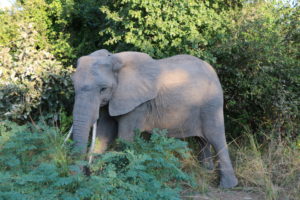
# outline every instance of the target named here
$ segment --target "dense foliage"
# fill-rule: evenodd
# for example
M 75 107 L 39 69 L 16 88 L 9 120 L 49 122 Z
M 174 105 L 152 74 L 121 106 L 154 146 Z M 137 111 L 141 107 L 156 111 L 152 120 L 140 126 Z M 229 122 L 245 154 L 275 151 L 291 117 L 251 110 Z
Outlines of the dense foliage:
M 229 117 L 228 127 L 237 137 L 242 126 L 249 125 L 254 131 L 261 127 L 268 128 L 276 126 L 278 134 L 296 135 L 299 119 L 299 90 L 300 84 L 299 37 L 300 23 L 294 19 L 299 17 L 299 9 L 280 6 L 269 2 L 244 3 L 242 9 L 233 9 L 227 10 L 219 8 L 220 2 L 198 1 L 161 1 L 123 0 L 101 6 L 100 10 L 106 14 L 107 27 L 99 33 L 104 36 L 110 35 L 104 44 L 113 46 L 117 51 L 129 49 L 144 51 L 157 58 L 183 53 L 194 55 L 208 61 L 217 68 L 225 92 L 226 112 Z M 234 131 L 234 127 L 239 128 Z
M 75 58 L 101 48 L 105 48 L 114 52 L 129 50 L 134 50 L 146 52 L 156 58 L 160 58 L 180 54 L 191 54 L 206 60 L 216 68 L 222 83 L 225 94 L 225 108 L 227 129 L 233 137 L 239 136 L 240 132 L 245 126 L 249 126 L 254 132 L 259 129 L 272 130 L 276 129 L 278 135 L 295 136 L 299 128 L 299 69 L 299 32 L 300 28 L 299 17 L 299 7 L 290 7 L 282 5 L 277 2 L 267 1 L 244 2 L 240 1 L 162 1 L 158 0 L 150 1 L 132 0 L 110 1 L 25 0 L 20 2 L 21 9 L 17 9 L 10 13 L 1 10 L 1 22 L 0 41 L 2 58 L 1 63 L 1 77 L 2 81 L 1 94 L 3 101 L 0 108 L 2 113 L 12 113 L 19 118 L 24 118 L 31 112 L 36 112 L 37 108 L 46 112 L 51 108 L 57 110 L 64 105 L 70 114 L 72 102 L 69 74 L 71 70 L 67 67 L 75 62 Z M 33 77 L 21 75 L 23 70 L 31 67 L 38 72 Z M 32 23 L 32 33 L 27 33 L 26 39 L 20 28 Z M 15 87 L 9 91 L 7 82 L 14 82 L 10 79 L 20 80 Z M 24 61 L 20 59 L 20 52 L 29 48 L 33 49 L 27 53 Z M 51 106 L 41 108 L 45 101 L 49 102 Z M 31 80 L 38 80 L 34 83 L 27 84 Z M 49 52 L 41 57 L 42 52 Z M 25 104 L 18 103 L 21 99 Z M 44 60 L 41 65 L 38 60 Z M 2 72 L 5 67 L 6 74 Z
M 65 106 L 63 106 L 71 96 L 72 88 L 69 81 L 66 78 L 72 70 L 71 68 L 64 68 L 62 64 L 54 58 L 52 54 L 43 49 L 38 50 L 36 47 L 37 39 L 37 33 L 34 28 L 33 24 L 20 23 L 18 26 L 18 31 L 19 37 L 15 37 L 15 41 L 11 41 L 11 48 L 8 47 L 0 49 L 0 73 L 1 77 L 0 84 L 0 115 L 4 118 L 3 116 L 15 119 L 25 120 L 35 108 L 36 111 L 44 101 L 43 109 L 54 112 L 62 108 Z
M 183 1 L 177 0 L 171 1 L 167 1 L 156 0 L 152 1 L 134 0 L 126 0 L 113 3 L 109 2 L 107 4 L 100 7 L 101 11 L 106 14 L 106 19 L 107 25 L 100 35 L 109 35 L 104 44 L 115 46 L 117 51 L 123 51 L 130 48 L 148 53 L 157 58 L 165 57 L 182 53 L 191 54 L 202 58 L 206 60 L 213 61 L 213 56 L 206 49 L 207 46 L 215 44 L 221 35 L 227 28 L 224 24 L 228 23 L 226 18 L 222 18 L 223 14 L 219 13 L 214 9 L 210 7 L 210 1 Z M 212 4 L 213 8 L 219 4 L 217 2 Z
M 179 158 L 189 156 L 188 150 L 185 142 L 171 138 L 166 138 L 166 132 L 155 130 L 149 141 L 142 139 L 139 132 L 136 133 L 135 141 L 132 143 L 123 143 L 121 140 L 119 146 L 124 151 L 112 151 L 104 154 L 90 165 L 90 176 L 85 176 L 82 172 L 79 167 L 88 164 L 84 161 L 74 160 L 70 157 L 68 149 L 62 145 L 63 139 L 56 129 L 48 126 L 42 123 L 38 123 L 35 127 L 27 125 L 21 126 L 6 121 L 0 124 L 0 199 L 7 199 L 120 199 L 180 199 L 181 183 L 193 184 L 192 180 L 186 173 L 182 171 Z
M 300 118 L 300 10 L 298 5 L 291 7 L 278 1 L 266 0 L 249 1 L 245 0 L 171 0 L 31 0 L 17 0 L 17 4 L 9 10 L 0 10 L 0 199 L 180 199 L 181 183 L 192 184 L 190 179 L 182 170 L 181 164 L 187 164 L 191 161 L 179 162 L 179 157 L 187 156 L 186 144 L 177 140 L 158 136 L 166 134 L 157 130 L 148 142 L 136 136 L 134 143 L 120 143 L 121 151 L 111 151 L 96 159 L 90 167 L 90 176 L 84 176 L 79 166 L 85 166 L 87 162 L 73 158 L 68 147 L 62 145 L 62 135 L 57 131 L 66 132 L 72 122 L 71 115 L 74 95 L 70 77 L 77 58 L 103 48 L 113 52 L 133 50 L 146 52 L 157 59 L 178 54 L 192 54 L 212 64 L 218 73 L 224 90 L 226 127 L 227 136 L 235 140 L 237 152 L 233 157 L 238 178 L 243 186 L 260 186 L 268 199 L 277 199 L 280 188 L 290 192 L 291 198 L 299 196 L 299 178 Z M 58 128 L 41 123 L 35 124 L 38 118 L 46 113 L 48 117 L 45 121 L 55 121 Z M 205 179 L 204 173 L 198 173 L 198 179 Z M 198 165 L 191 164 L 192 171 L 196 171 Z
M 239 130 L 241 126 L 249 125 L 254 132 L 261 128 L 265 130 L 275 129 L 276 135 L 295 136 L 299 133 L 300 107 L 300 75 L 300 61 L 299 57 L 300 31 L 300 23 L 294 19 L 300 17 L 300 8 L 276 7 L 270 3 L 262 3 L 245 5 L 242 10 L 231 13 L 232 22 L 228 23 L 229 30 L 221 43 L 216 47 L 210 47 L 210 52 L 217 57 L 217 61 L 216 65 L 225 92 L 226 112 L 229 119 L 227 124 L 230 131 L 235 132 L 235 136 L 239 135 Z
M 32 1 L 25 1 L 21 9 L 14 8 L 10 11 L 0 11 L 0 25 L 2 28 L 0 32 L 0 100 L 0 119 L 17 119 L 20 123 L 30 117 L 37 120 L 37 114 L 56 112 L 65 108 L 70 109 L 72 100 L 72 88 L 69 76 L 72 71 L 71 67 L 62 63 L 65 63 L 64 56 L 57 51 L 61 50 L 68 54 L 68 48 L 63 48 L 63 46 L 68 46 L 64 39 L 54 38 L 57 33 L 50 28 L 52 23 L 46 11 L 49 6 L 42 0 L 36 0 Z

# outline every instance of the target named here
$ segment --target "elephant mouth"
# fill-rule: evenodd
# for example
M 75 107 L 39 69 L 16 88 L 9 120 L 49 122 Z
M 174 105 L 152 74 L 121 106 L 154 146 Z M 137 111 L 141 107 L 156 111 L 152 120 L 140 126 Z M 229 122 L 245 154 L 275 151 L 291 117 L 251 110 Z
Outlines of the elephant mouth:
M 101 102 L 100 106 L 102 107 L 103 106 L 107 105 L 109 101 L 107 100 L 109 99 L 103 99 Z

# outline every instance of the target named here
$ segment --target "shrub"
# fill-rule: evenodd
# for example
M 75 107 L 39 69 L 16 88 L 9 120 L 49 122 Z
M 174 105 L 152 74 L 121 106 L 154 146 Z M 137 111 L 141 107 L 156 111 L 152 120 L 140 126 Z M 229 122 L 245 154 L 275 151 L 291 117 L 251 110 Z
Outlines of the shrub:
M 104 17 L 99 8 L 103 3 L 102 1 L 88 0 L 75 0 L 77 1 L 69 0 L 24 0 L 21 4 L 22 10 L 21 15 L 28 19 L 30 21 L 39 24 L 37 28 L 45 41 L 49 47 L 50 52 L 60 61 L 65 65 L 74 64 L 75 59 L 83 55 L 87 55 L 96 50 L 103 48 L 103 37 L 99 37 L 99 33 L 105 25 L 104 21 Z
M 56 28 L 56 31 L 65 33 L 66 32 L 70 33 L 71 37 L 69 43 L 72 47 L 77 58 L 83 55 L 87 55 L 94 51 L 104 48 L 103 42 L 105 38 L 99 36 L 99 33 L 105 26 L 104 16 L 101 12 L 99 8 L 103 3 L 103 1 L 87 0 L 78 0 L 73 2 L 72 6 L 67 6 L 69 1 L 59 0 L 61 2 L 64 12 L 69 13 L 67 20 L 63 14 L 59 17 L 67 23 L 65 26 Z M 110 47 L 105 47 L 110 50 L 114 49 Z
M 43 107 L 41 110 L 48 111 L 56 111 L 60 108 L 65 106 L 66 102 L 70 102 L 72 91 L 69 75 L 72 70 L 70 67 L 64 68 L 60 62 L 55 59 L 53 55 L 44 49 L 38 49 L 37 44 L 38 33 L 35 29 L 35 24 L 24 21 L 19 21 L 17 24 L 19 34 L 9 45 L 3 46 L 0 50 L 0 74 L 1 78 L 0 83 L 0 112 L 1 118 L 8 118 L 24 120 L 33 112 Z
M 8 121 L 0 123 L 0 198 L 9 199 L 180 199 L 181 183 L 192 184 L 191 179 L 187 174 L 182 171 L 179 158 L 188 156 L 188 150 L 185 142 L 164 136 L 167 132 L 155 130 L 150 140 L 146 141 L 138 136 L 141 134 L 137 132 L 134 143 L 126 143 L 120 142 L 120 145 L 124 147 L 124 151 L 114 151 L 108 152 L 95 160 L 90 167 L 91 173 L 89 177 L 82 174 L 79 167 L 81 165 L 86 165 L 87 163 L 83 161 L 71 159 L 66 148 L 62 146 L 63 137 L 57 133 L 57 129 L 38 123 L 36 127 L 29 125 L 19 126 Z
M 106 27 L 99 34 L 107 38 L 104 44 L 115 48 L 116 52 L 130 49 L 142 51 L 148 53 L 154 57 L 159 58 L 184 53 L 194 55 L 209 61 L 214 62 L 214 56 L 204 49 L 214 44 L 221 38 L 219 38 L 226 29 L 227 18 L 222 17 L 225 13 L 220 10 L 217 13 L 216 8 L 218 8 L 219 2 L 211 3 L 208 1 L 182 1 L 178 0 L 170 1 L 165 1 L 157 0 L 153 1 L 131 0 L 114 1 L 106 1 L 100 8 L 102 12 L 106 15 Z
M 70 61 L 75 58 L 74 51 L 70 44 L 70 40 L 71 34 L 65 31 L 65 30 L 68 25 L 68 20 L 70 20 L 70 14 L 73 10 L 72 7 L 74 3 L 73 1 L 49 0 L 26 0 L 18 2 L 21 9 L 18 10 L 15 15 L 19 15 L 28 22 L 35 23 L 35 29 L 38 33 L 36 37 L 38 42 L 37 44 L 40 48 L 48 51 L 52 54 L 61 62 L 66 65 L 71 63 Z
M 216 69 L 223 85 L 225 100 L 225 109 L 227 129 L 233 137 L 239 136 L 244 124 L 249 124 L 254 131 L 264 127 L 267 131 L 277 126 L 277 135 L 294 137 L 299 129 L 299 75 L 299 19 L 299 7 L 285 7 L 278 3 L 261 1 L 250 2 L 236 1 L 157 1 L 126 0 L 118 1 L 93 1 L 36 0 L 32 1 L 22 1 L 22 12 L 16 11 L 12 14 L 18 22 L 23 18 L 35 24 L 36 35 L 35 48 L 50 52 L 62 62 L 58 64 L 66 66 L 66 63 L 73 63 L 74 58 L 104 47 L 112 51 L 136 50 L 148 53 L 156 58 L 160 58 L 183 53 L 194 55 L 211 63 Z M 16 52 L 16 43 L 14 38 L 18 38 L 18 26 L 8 13 L 3 12 L 0 15 L 4 29 L 0 34 L 1 41 L 4 47 L 9 48 L 11 56 Z M 55 94 L 48 91 L 44 93 L 56 98 L 57 102 L 66 102 L 60 100 L 62 96 L 55 95 L 62 90 L 58 87 Z M 68 107 L 67 112 L 72 111 Z
M 216 69 L 223 85 L 225 97 L 225 107 L 227 129 L 235 137 L 239 136 L 244 124 L 250 124 L 254 131 L 260 128 L 270 129 L 277 126 L 278 131 L 277 135 L 292 136 L 294 137 L 299 129 L 299 86 L 299 48 L 299 23 L 296 19 L 299 14 L 299 7 L 292 8 L 284 6 L 277 2 L 264 1 L 246 2 L 236 2 L 231 5 L 225 6 L 226 2 L 213 1 L 155 1 L 123 0 L 114 2 L 107 1 L 99 8 L 106 16 L 106 27 L 99 33 L 104 39 L 104 44 L 117 51 L 128 50 L 136 50 L 145 52 L 157 58 L 165 57 L 177 54 L 190 54 L 210 62 Z
M 217 66 L 223 87 L 225 92 L 226 112 L 230 119 L 228 129 L 235 134 L 232 136 L 239 136 L 242 126 L 250 125 L 253 131 L 263 128 L 266 130 L 277 129 L 276 136 L 295 136 L 299 130 L 299 99 L 300 95 L 299 91 L 300 81 L 299 77 L 300 71 L 299 52 L 296 50 L 299 46 L 299 38 L 300 22 L 294 19 L 295 15 L 299 14 L 299 9 L 280 6 L 269 2 L 258 2 L 251 4 L 245 4 L 241 10 L 233 12 L 231 16 L 233 20 L 227 25 L 230 30 L 217 47 L 213 47 L 209 49 L 217 58 Z M 287 24 L 293 24 L 293 26 L 287 26 Z

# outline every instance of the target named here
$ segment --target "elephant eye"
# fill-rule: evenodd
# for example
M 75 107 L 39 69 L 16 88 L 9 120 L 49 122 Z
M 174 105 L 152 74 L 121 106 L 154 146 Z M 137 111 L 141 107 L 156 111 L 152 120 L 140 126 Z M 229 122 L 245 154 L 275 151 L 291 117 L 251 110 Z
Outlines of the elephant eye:
M 108 88 L 101 88 L 100 91 L 100 93 L 102 93 Z

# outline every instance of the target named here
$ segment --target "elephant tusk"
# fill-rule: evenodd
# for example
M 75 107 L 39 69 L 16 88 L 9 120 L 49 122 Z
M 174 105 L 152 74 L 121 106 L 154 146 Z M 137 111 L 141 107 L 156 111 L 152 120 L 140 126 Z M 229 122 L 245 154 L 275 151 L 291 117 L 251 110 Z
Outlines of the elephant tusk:
M 72 125 L 65 139 L 64 140 L 63 144 L 65 144 L 67 140 L 71 137 L 73 126 L 74 125 Z
M 93 125 L 92 140 L 91 145 L 89 151 L 90 156 L 89 157 L 89 164 L 91 164 L 93 157 L 92 153 L 93 153 L 94 148 L 96 139 L 97 126 L 97 122 L 96 121 Z
M 96 137 L 97 127 L 97 123 L 96 121 L 93 125 L 92 140 L 91 145 L 89 151 L 90 156 L 89 157 L 89 165 L 92 162 L 93 156 L 91 155 L 94 149 Z M 73 128 L 73 125 L 72 125 L 65 139 L 64 140 L 63 145 L 65 144 L 67 140 L 71 137 Z

